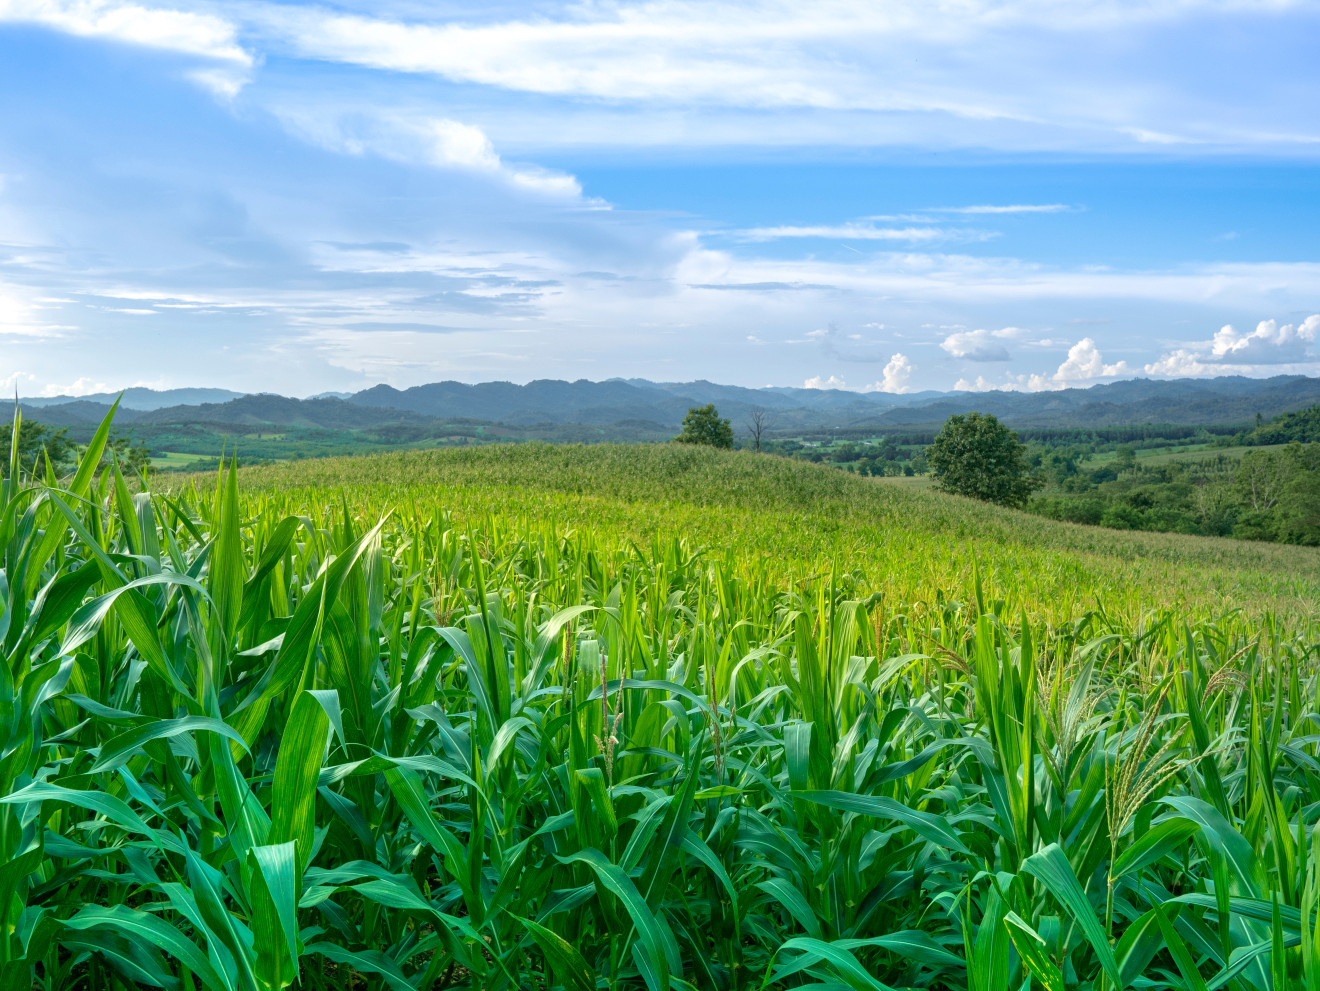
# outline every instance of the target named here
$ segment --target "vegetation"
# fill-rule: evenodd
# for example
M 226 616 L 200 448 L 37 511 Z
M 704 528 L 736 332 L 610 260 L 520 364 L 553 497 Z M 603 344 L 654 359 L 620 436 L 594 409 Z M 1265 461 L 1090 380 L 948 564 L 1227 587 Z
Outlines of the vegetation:
M 1258 422 L 1253 430 L 1236 434 L 1221 441 L 1223 445 L 1241 445 L 1252 446 L 1285 444 L 1294 442 L 1307 444 L 1320 442 L 1320 405 L 1314 405 L 1301 410 L 1285 413 L 1269 422 L 1263 422 L 1258 416 Z
M 733 431 L 729 420 L 720 418 L 716 408 L 712 403 L 703 406 L 690 408 L 683 421 L 681 433 L 674 438 L 674 442 L 710 446 L 718 448 L 732 448 L 734 442 Z
M 1136 449 L 1120 447 L 1111 459 L 1097 460 L 1067 449 L 1035 453 L 1036 470 L 1049 485 L 1027 507 L 1030 511 L 1053 518 L 1130 530 L 1156 530 L 1312 545 L 1320 544 L 1320 444 L 1293 443 L 1279 446 L 1195 451 L 1170 456 L 1139 457 Z
M 56 428 L 34 421 L 17 418 L 18 428 L 11 431 L 0 431 L 0 477 L 8 477 L 12 465 L 29 475 L 46 475 L 48 462 L 52 474 L 58 476 L 70 470 L 79 456 L 80 446 L 70 437 L 68 428 Z M 131 473 L 137 473 L 149 469 L 151 460 L 147 447 L 130 436 L 111 432 L 97 466 L 99 470 L 108 466 L 112 458 Z
M 60 487 L 38 486 L 16 469 L 4 485 L 0 798 L 1 981 L 9 988 L 514 988 L 1023 987 L 1317 987 L 1315 702 L 1317 554 L 1311 550 L 1078 529 L 936 493 L 905 492 L 808 465 L 698 447 L 500 447 L 277 465 L 140 494 L 114 466 L 98 474 L 108 422 Z
M 45 463 L 48 459 L 57 473 L 66 471 L 77 455 L 77 446 L 68 436 L 67 428 L 56 429 L 35 421 L 20 421 L 19 429 L 11 431 L 0 431 L 0 475 L 7 478 L 13 464 L 29 475 L 45 472 Z
M 537 440 L 560 443 L 653 442 L 667 440 L 672 431 L 651 423 L 625 422 L 606 428 L 580 424 L 543 424 L 521 427 L 464 419 L 433 422 L 424 426 L 402 423 L 385 423 L 362 429 L 244 423 L 135 423 L 131 428 L 133 437 L 164 470 L 200 470 L 204 464 L 218 465 L 220 451 L 236 451 L 244 464 L 444 447 L 458 447 Z M 86 444 L 96 430 L 96 423 L 69 425 L 67 437 L 79 444 Z
M 968 496 L 1006 506 L 1019 507 L 1025 504 L 1031 492 L 1041 484 L 1030 472 L 1025 456 L 1026 449 L 1015 433 L 1000 423 L 995 416 L 974 412 L 950 417 L 925 454 L 940 488 L 947 492 Z

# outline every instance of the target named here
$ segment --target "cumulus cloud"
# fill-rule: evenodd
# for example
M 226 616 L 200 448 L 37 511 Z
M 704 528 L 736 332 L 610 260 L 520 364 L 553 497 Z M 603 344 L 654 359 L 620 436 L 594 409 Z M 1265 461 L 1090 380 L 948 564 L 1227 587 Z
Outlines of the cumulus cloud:
M 1011 356 L 1002 342 L 1002 338 L 1013 337 L 1016 332 L 1016 328 L 1006 328 L 1002 330 L 992 331 L 981 329 L 968 331 L 962 330 L 949 334 L 940 345 L 941 349 L 956 358 L 980 362 L 997 362 L 1010 360 Z
M 1293 365 L 1318 360 L 1311 349 L 1320 333 L 1320 314 L 1314 314 L 1296 324 L 1279 324 L 1273 319 L 1261 321 L 1252 332 L 1239 332 L 1231 325 L 1225 325 L 1208 341 L 1195 342 L 1186 347 L 1170 350 L 1144 368 L 1151 375 L 1176 377 L 1183 376 L 1218 375 L 1251 370 L 1258 366 Z
M 962 377 L 953 385 L 956 391 L 1018 391 L 1033 392 L 1057 390 L 1092 381 L 1111 378 L 1129 374 L 1131 370 L 1124 360 L 1111 365 L 1105 363 L 1101 352 L 1092 338 L 1086 337 L 1071 346 L 1064 360 L 1053 374 L 1021 373 L 1009 373 L 1001 381 L 993 381 L 978 375 L 973 381 Z
M 954 391 L 980 392 L 997 391 L 1020 391 L 1020 387 L 1010 379 L 1006 382 L 994 382 L 985 378 L 979 374 L 975 379 L 960 378 L 954 383 Z
M 876 391 L 894 394 L 901 394 L 910 391 L 910 381 L 913 370 L 913 366 L 907 356 L 901 353 L 895 353 L 883 369 L 882 379 L 878 382 L 866 387 L 863 391 L 869 392 Z
M 1110 365 L 1104 363 L 1103 357 L 1094 340 L 1088 336 L 1072 346 L 1064 362 L 1060 365 L 1053 378 L 1056 383 L 1062 384 L 1114 377 L 1126 374 L 1129 370 L 1125 361 Z
M 1320 314 L 1315 314 L 1298 324 L 1278 325 L 1275 320 L 1261 321 L 1252 333 L 1239 333 L 1230 325 L 1226 325 L 1217 332 L 1212 343 L 1212 355 L 1217 361 L 1236 364 L 1281 363 L 1306 359 L 1309 345 L 1315 342 L 1317 333 L 1320 329 Z
M 882 378 L 857 390 L 864 393 L 881 392 L 895 394 L 901 394 L 910 391 L 910 380 L 914 367 L 907 356 L 901 353 L 893 353 L 882 371 Z M 834 375 L 827 377 L 819 375 L 804 380 L 803 387 L 809 389 L 834 390 L 849 390 L 845 379 Z
M 1203 361 L 1201 356 L 1187 349 L 1176 349 L 1166 353 L 1155 361 L 1144 366 L 1144 370 L 1149 374 L 1164 377 L 1191 377 L 1209 374 L 1222 374 L 1224 370 Z
M 817 375 L 804 381 L 803 388 L 821 390 L 845 390 L 847 387 L 844 379 L 831 375 L 827 378 Z
M 20 371 L 15 371 L 7 374 L 0 374 L 0 397 L 5 396 L 12 398 L 16 392 L 21 392 L 20 384 L 36 380 L 34 375 Z
M 62 385 L 51 383 L 44 386 L 40 394 L 45 397 L 70 396 L 75 397 L 96 394 L 101 394 L 113 391 L 111 386 L 103 382 L 94 380 L 89 377 L 81 377 L 71 383 Z

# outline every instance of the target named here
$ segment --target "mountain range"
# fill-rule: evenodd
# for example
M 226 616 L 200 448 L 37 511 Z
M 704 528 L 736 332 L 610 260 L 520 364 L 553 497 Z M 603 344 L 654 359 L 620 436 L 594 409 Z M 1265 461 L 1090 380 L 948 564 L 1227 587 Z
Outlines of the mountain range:
M 778 433 L 836 429 L 916 430 L 936 427 L 952 414 L 977 410 L 997 415 L 1011 425 L 1026 428 L 1059 428 L 1137 424 L 1242 424 L 1320 403 L 1320 379 L 1296 375 L 1259 379 L 1239 377 L 1168 380 L 1139 379 L 1049 392 L 926 392 L 902 395 L 799 388 L 748 388 L 701 381 L 678 383 L 630 379 L 480 383 L 438 382 L 400 390 L 383 384 L 352 394 L 327 394 L 302 400 L 268 393 L 245 394 L 220 389 L 124 390 L 117 419 L 119 425 L 203 425 L 228 433 L 274 428 L 370 431 L 386 427 L 428 429 L 447 420 L 514 427 L 589 427 L 601 439 L 660 439 L 677 431 L 689 407 L 711 403 L 740 430 L 756 409 L 768 412 L 771 431 Z M 112 394 L 21 400 L 27 416 L 55 425 L 81 426 L 100 421 L 116 396 Z

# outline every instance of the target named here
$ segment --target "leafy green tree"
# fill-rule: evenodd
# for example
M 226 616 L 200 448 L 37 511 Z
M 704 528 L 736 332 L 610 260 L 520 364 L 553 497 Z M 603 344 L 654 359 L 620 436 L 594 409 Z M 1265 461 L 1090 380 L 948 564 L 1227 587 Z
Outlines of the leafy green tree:
M 67 435 L 67 428 L 56 429 L 33 420 L 22 420 L 18 438 L 18 458 L 23 473 L 45 475 L 43 450 L 58 474 L 70 468 L 76 460 L 77 446 Z M 11 465 L 13 445 L 12 422 L 0 426 L 0 473 L 7 476 Z
M 704 406 L 690 408 L 684 419 L 682 433 L 674 438 L 674 442 L 706 445 L 722 448 L 733 448 L 733 431 L 729 419 L 721 419 L 714 404 L 708 404 Z
M 1031 474 L 1026 458 L 1026 448 L 1015 433 L 1002 424 L 995 416 L 975 412 L 951 416 L 926 452 L 927 460 L 940 488 L 948 492 L 972 497 L 1006 506 L 1022 507 L 1033 491 L 1041 486 L 1041 481 Z
M 1137 457 L 1135 448 L 1131 445 L 1120 445 L 1115 450 L 1114 468 L 1119 472 L 1128 471 L 1135 469 L 1137 462 Z
M 111 453 L 123 472 L 130 473 L 146 474 L 154 470 L 151 465 L 150 451 L 143 442 L 134 442 L 131 436 L 115 434 L 111 437 L 99 467 L 103 468 L 108 466 Z
M 68 436 L 68 428 L 55 428 L 37 421 L 24 419 L 19 427 L 18 454 L 22 472 L 26 475 L 44 477 L 47 456 L 57 476 L 71 472 L 77 464 L 80 449 L 78 444 Z M 146 473 L 151 470 L 149 449 L 141 442 L 134 442 L 131 437 L 115 432 L 109 439 L 98 467 L 98 471 L 109 467 L 112 455 L 124 473 Z M 10 468 L 13 433 L 12 422 L 0 426 L 0 477 L 7 476 Z
M 1291 463 L 1293 469 L 1279 501 L 1276 513 L 1278 520 L 1278 539 L 1286 542 L 1314 546 L 1320 543 L 1320 443 L 1301 444 L 1293 441 L 1283 452 Z

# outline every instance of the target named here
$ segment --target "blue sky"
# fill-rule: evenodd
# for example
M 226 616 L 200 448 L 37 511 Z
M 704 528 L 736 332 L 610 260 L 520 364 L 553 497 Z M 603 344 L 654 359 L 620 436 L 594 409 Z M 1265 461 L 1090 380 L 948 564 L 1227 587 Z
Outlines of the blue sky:
M 0 0 L 0 385 L 29 395 L 202 384 L 303 395 L 390 382 L 631 376 L 858 389 L 1051 389 L 1137 376 L 1320 374 L 1320 100 L 1315 100 L 1314 39 L 1320 36 L 1320 3 L 1196 0 L 1157 3 L 1021 0 L 563 3 L 220 3 L 101 0 Z

